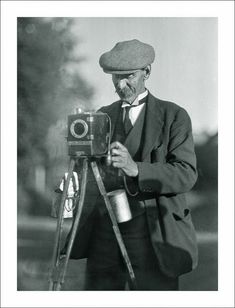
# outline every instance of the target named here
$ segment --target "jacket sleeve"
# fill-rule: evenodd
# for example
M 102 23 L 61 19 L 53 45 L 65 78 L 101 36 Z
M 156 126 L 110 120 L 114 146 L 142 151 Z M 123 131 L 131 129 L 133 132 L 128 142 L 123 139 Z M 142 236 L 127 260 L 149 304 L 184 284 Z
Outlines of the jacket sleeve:
M 137 162 L 139 172 L 138 177 L 138 185 L 141 192 L 150 192 L 160 194 L 175 194 L 187 192 L 191 189 L 197 180 L 196 159 L 192 134 L 191 121 L 186 111 L 181 108 L 176 114 L 169 130 L 169 137 L 168 144 L 162 144 L 166 148 L 166 152 L 164 155 L 164 160 L 160 161 L 156 158 L 156 162 L 152 161 L 151 163 L 147 162 Z M 159 152 L 155 152 L 155 156 L 157 156 Z M 158 149 L 152 151 L 158 151 Z

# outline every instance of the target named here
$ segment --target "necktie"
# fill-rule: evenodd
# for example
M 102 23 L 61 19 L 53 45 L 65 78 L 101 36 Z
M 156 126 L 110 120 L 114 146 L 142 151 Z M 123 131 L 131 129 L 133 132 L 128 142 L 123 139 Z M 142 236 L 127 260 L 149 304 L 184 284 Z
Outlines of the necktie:
M 138 106 L 146 102 L 146 97 L 144 98 L 143 99 L 139 101 L 138 105 L 134 105 L 126 106 L 125 109 L 124 127 L 124 128 L 126 135 L 128 135 L 133 126 L 130 119 L 129 113 L 131 108 L 137 107 Z
M 132 125 L 129 115 L 129 112 L 132 107 L 131 106 L 127 106 L 126 108 L 125 106 L 125 115 L 124 124 L 124 128 L 126 135 L 128 135 L 133 126 Z

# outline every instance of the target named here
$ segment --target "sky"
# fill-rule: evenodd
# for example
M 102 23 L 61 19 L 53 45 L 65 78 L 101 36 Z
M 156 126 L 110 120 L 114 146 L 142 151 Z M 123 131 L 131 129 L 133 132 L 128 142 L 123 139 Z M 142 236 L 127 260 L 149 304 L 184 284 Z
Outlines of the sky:
M 101 54 L 113 48 L 117 42 L 136 38 L 153 46 L 155 50 L 156 57 L 152 67 L 151 75 L 146 84 L 147 87 L 154 96 L 164 100 L 172 101 L 186 109 L 192 120 L 193 131 L 195 135 L 205 132 L 209 134 L 213 134 L 217 132 L 217 105 L 218 101 L 217 94 L 217 18 L 212 17 L 208 18 L 187 18 L 131 17 L 127 18 L 93 17 L 89 18 L 85 17 L 75 18 L 75 23 L 72 30 L 74 34 L 78 37 L 79 43 L 76 52 L 85 57 L 86 61 L 79 65 L 79 69 L 85 78 L 95 88 L 95 94 L 92 102 L 96 108 L 109 104 L 118 99 L 111 81 L 111 75 L 104 73 L 99 65 L 99 58 Z

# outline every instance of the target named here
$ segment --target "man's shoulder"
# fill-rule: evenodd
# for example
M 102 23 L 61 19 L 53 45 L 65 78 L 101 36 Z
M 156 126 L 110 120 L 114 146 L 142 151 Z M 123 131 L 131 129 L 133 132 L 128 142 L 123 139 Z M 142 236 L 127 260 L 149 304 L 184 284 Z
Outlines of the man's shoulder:
M 98 110 L 99 112 L 108 113 L 108 114 L 114 112 L 120 107 L 121 103 L 121 101 L 119 100 L 117 101 L 116 101 L 108 105 L 104 106 L 103 106 L 99 109 Z
M 183 108 L 181 106 L 174 102 L 166 100 L 161 99 L 156 97 L 150 93 L 149 94 L 149 98 L 152 102 L 156 103 L 156 106 L 159 105 L 157 106 L 164 110 L 168 111 L 172 111 L 172 112 L 176 111 L 176 113 L 179 109 Z
M 166 100 L 160 99 L 154 96 L 150 93 L 150 97 L 149 98 L 153 105 L 160 110 L 163 115 L 167 116 L 171 115 L 174 116 L 178 114 L 187 116 L 188 113 L 187 112 L 183 107 L 174 102 Z

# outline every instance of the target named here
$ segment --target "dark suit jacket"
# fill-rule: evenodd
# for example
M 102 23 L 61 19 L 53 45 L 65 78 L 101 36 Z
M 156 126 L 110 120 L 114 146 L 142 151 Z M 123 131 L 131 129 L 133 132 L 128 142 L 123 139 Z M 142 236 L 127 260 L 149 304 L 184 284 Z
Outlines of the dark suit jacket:
M 129 178 L 128 184 L 135 186 L 139 191 L 137 198 L 144 200 L 151 239 L 161 270 L 167 275 L 171 277 L 175 277 L 192 270 L 197 264 L 198 253 L 195 232 L 192 222 L 189 208 L 187 207 L 184 193 L 188 192 L 192 188 L 197 179 L 196 162 L 190 117 L 184 109 L 173 103 L 160 100 L 149 94 L 146 106 L 144 130 L 143 150 L 141 156 L 141 160 L 137 162 L 139 171 L 137 181 Z M 89 209 L 85 215 L 80 228 L 80 237 L 78 234 L 72 253 L 72 258 L 85 257 L 84 253 L 89 245 L 89 241 L 87 237 L 92 224 L 92 203 L 96 203 L 97 191 L 94 194 L 93 202 L 89 200 Z M 104 107 L 100 111 L 108 114 L 111 119 L 113 133 L 117 119 L 121 106 L 121 102 L 119 101 Z M 124 144 L 128 147 L 128 144 L 134 141 L 129 136 Z M 135 156 L 133 151 L 130 155 Z M 132 143 L 132 149 L 135 149 Z

